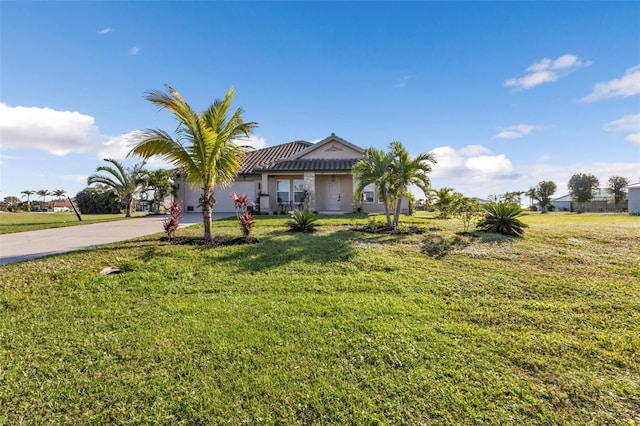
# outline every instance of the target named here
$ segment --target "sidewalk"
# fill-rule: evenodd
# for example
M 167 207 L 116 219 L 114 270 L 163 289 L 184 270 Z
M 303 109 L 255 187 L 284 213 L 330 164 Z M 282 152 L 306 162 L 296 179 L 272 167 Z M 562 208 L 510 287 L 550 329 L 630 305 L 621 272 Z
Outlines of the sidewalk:
M 0 235 L 0 265 L 82 249 L 94 246 L 127 240 L 147 235 L 163 232 L 162 223 L 168 216 L 155 215 L 125 220 L 100 223 L 9 234 Z M 180 226 L 183 227 L 202 222 L 202 215 L 198 213 L 186 213 L 181 216 Z M 225 218 L 233 214 L 214 213 L 214 220 Z

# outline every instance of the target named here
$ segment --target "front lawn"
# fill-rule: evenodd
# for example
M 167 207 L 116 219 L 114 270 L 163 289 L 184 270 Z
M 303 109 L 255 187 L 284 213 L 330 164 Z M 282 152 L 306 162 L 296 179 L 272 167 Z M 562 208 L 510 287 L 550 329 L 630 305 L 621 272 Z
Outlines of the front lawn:
M 447 424 L 640 424 L 640 219 L 621 215 L 526 215 L 523 220 L 530 224 L 524 240 L 490 235 L 473 236 L 455 235 L 463 226 L 456 220 L 439 220 L 424 214 L 410 220 L 425 227 L 423 235 L 376 235 L 351 230 L 366 223 L 364 216 L 324 218 L 315 234 L 291 234 L 283 226 L 288 217 L 259 217 L 255 230 L 259 244 L 223 247 L 179 246 L 159 241 L 161 234 L 124 243 L 0 267 L 0 424 Z M 239 236 L 239 228 L 233 220 L 214 222 L 214 233 Z M 179 230 L 182 235 L 202 235 L 202 224 Z M 123 274 L 98 275 L 103 266 L 121 267 Z

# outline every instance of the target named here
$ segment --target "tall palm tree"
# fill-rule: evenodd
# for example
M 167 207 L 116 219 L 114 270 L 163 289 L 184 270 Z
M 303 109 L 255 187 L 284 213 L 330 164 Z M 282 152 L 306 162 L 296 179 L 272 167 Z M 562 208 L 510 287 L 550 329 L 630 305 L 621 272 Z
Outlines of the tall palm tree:
M 432 170 L 431 164 L 435 164 L 437 162 L 434 156 L 430 153 L 422 153 L 412 158 L 400 141 L 392 141 L 389 145 L 391 155 L 393 159 L 390 166 L 391 170 L 391 191 L 394 196 L 396 204 L 394 218 L 394 226 L 398 225 L 401 208 L 402 199 L 408 191 L 409 185 L 415 185 L 422 190 L 425 194 L 429 191 L 430 181 L 428 175 Z
M 39 190 L 35 193 L 39 196 L 42 197 L 42 207 L 44 207 L 44 205 L 46 202 L 46 197 L 52 194 L 47 190 Z
M 375 185 L 378 195 L 379 200 L 383 202 L 385 210 L 388 228 L 392 226 L 390 214 L 390 205 L 391 196 L 390 191 L 391 181 L 389 172 L 392 159 L 391 155 L 373 147 L 365 149 L 365 159 L 359 161 L 355 163 L 352 169 L 353 176 L 356 176 L 357 183 L 355 191 L 355 198 L 361 201 L 363 192 L 366 186 L 371 184 Z
M 25 190 L 20 192 L 22 193 L 20 194 L 25 194 L 25 195 L 27 198 L 27 211 L 31 212 L 30 201 L 30 196 L 35 194 L 36 192 L 33 190 Z
M 51 193 L 55 196 L 58 197 L 59 200 L 63 198 L 63 197 L 66 193 L 66 191 L 64 190 L 55 190 Z
M 178 122 L 175 140 L 167 132 L 157 129 L 147 129 L 141 133 L 139 141 L 128 155 L 136 154 L 146 159 L 156 155 L 182 169 L 186 181 L 194 186 L 200 186 L 203 192 L 199 201 L 202 208 L 204 228 L 204 237 L 207 242 L 212 240 L 211 226 L 212 214 L 215 203 L 214 189 L 228 187 L 232 182 L 240 168 L 244 150 L 233 141 L 243 136 L 248 138 L 258 123 L 244 121 L 242 116 L 244 111 L 239 107 L 232 113 L 231 106 L 234 96 L 234 88 L 230 88 L 223 99 L 217 99 L 203 112 L 196 112 L 175 89 L 167 85 L 167 92 L 151 91 L 147 93 L 146 99 L 161 108 L 171 111 Z
M 96 174 L 89 176 L 87 181 L 88 185 L 96 184 L 101 184 L 110 188 L 115 192 L 119 199 L 125 206 L 125 216 L 130 217 L 133 204 L 135 200 L 135 195 L 141 185 L 140 176 L 143 171 L 144 162 L 136 164 L 132 168 L 128 168 L 116 160 L 112 159 L 104 159 L 104 161 L 111 163 L 113 166 L 99 166 L 95 172 L 106 172 L 108 176 Z

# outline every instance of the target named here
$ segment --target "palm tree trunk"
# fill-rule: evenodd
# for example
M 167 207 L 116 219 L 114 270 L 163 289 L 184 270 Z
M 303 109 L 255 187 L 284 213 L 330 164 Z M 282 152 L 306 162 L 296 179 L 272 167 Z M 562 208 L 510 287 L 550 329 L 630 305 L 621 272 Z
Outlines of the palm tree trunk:
M 394 217 L 394 227 L 397 227 L 399 222 L 399 218 L 401 209 L 402 197 L 399 197 L 396 201 L 396 205 Z
M 125 208 L 125 217 L 130 217 L 131 215 L 131 203 L 132 199 L 128 197 L 127 196 L 124 200 Z
M 204 190 L 202 202 L 202 210 L 204 229 L 204 240 L 210 243 L 213 239 L 211 228 L 213 207 L 215 203 L 213 196 L 213 191 L 211 187 L 205 187 Z

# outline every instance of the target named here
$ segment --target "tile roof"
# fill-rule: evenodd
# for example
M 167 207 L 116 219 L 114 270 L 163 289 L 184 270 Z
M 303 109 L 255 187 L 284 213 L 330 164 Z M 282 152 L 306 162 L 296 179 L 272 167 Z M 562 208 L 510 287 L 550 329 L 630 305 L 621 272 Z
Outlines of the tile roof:
M 239 173 L 242 174 L 248 174 L 258 170 L 262 170 L 272 165 L 280 160 L 286 159 L 306 149 L 313 144 L 305 141 L 295 141 L 287 143 L 248 152 L 244 158 Z
M 279 161 L 274 164 L 264 167 L 258 167 L 253 170 L 258 171 L 350 171 L 355 163 L 361 159 L 350 158 L 348 159 L 307 159 L 283 160 Z

